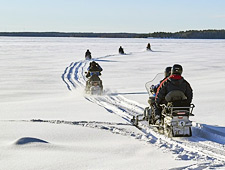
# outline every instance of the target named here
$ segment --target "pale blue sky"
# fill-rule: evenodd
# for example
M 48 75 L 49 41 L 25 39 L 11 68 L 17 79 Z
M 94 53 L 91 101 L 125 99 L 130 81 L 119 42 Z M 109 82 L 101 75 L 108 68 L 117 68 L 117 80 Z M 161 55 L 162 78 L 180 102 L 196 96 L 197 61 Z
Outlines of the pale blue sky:
M 171 32 L 198 29 L 225 29 L 225 0 L 0 0 L 0 31 L 48 31 L 71 32 L 127 32 L 146 33 L 160 31 L 164 31 Z

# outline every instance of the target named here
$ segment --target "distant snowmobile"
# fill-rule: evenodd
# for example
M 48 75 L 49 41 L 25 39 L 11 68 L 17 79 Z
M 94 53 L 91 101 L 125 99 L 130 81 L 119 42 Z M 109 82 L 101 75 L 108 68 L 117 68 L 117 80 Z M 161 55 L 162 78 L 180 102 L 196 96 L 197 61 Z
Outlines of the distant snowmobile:
M 87 60 L 91 60 L 92 58 L 91 53 L 88 48 L 85 54 L 85 59 Z
M 158 132 L 163 133 L 169 137 L 188 137 L 192 136 L 192 131 L 191 129 L 192 123 L 189 119 L 190 116 L 195 116 L 191 113 L 193 112 L 194 104 L 188 105 L 186 105 L 184 101 L 185 101 L 186 97 L 183 92 L 178 90 L 172 91 L 171 92 L 167 94 L 165 98 L 168 103 L 167 104 L 163 104 L 161 105 L 162 109 L 162 113 L 161 124 L 159 125 L 155 125 L 155 117 L 154 119 L 155 113 L 155 108 L 154 110 L 155 104 L 155 93 L 151 88 L 153 84 L 157 84 L 159 81 L 163 79 L 163 74 L 157 74 L 157 76 L 151 81 L 147 82 L 145 86 L 148 92 L 149 96 L 149 101 L 148 99 L 149 107 L 145 107 L 144 114 L 137 115 L 133 117 L 132 122 L 135 126 L 138 126 L 142 124 L 147 124 L 148 126 L 156 128 Z M 158 82 L 156 83 L 153 82 Z
M 87 94 L 96 95 L 101 95 L 103 91 L 103 88 L 102 81 L 99 77 L 99 71 L 92 71 L 91 73 L 90 71 L 90 76 L 88 80 L 86 82 L 86 86 L 85 90 Z
M 124 50 L 121 45 L 119 48 L 119 53 L 121 54 L 125 54 L 124 51 Z
M 149 44 L 148 42 L 146 49 L 147 50 L 152 51 L 151 48 L 150 42 Z

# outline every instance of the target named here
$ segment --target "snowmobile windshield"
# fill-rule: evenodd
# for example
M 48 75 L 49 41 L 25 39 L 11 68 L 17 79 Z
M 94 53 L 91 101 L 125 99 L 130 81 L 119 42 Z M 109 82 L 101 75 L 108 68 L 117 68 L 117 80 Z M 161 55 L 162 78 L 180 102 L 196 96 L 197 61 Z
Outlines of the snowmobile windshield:
M 154 94 L 155 93 L 151 90 L 152 88 L 150 87 L 155 86 L 156 88 L 157 84 L 159 87 L 160 81 L 164 79 L 164 73 L 159 73 L 150 81 L 146 82 L 145 87 L 149 95 L 149 96 L 153 96 Z

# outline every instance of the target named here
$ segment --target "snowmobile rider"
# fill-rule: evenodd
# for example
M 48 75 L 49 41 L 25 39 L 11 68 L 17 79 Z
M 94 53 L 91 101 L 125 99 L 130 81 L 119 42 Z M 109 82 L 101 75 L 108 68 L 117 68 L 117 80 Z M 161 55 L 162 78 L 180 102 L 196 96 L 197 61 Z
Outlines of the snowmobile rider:
M 119 52 L 120 54 L 124 54 L 124 48 L 123 50 L 122 46 L 119 47 Z
M 151 46 L 150 43 L 148 43 L 146 48 L 147 50 L 151 50 Z
M 100 66 L 99 64 L 94 61 L 93 61 L 91 62 L 90 63 L 90 64 L 87 70 L 88 70 L 88 72 L 86 76 L 87 78 L 91 76 L 92 76 L 92 72 L 96 72 L 99 77 L 101 74 L 100 72 L 103 70 Z
M 161 109 L 160 104 L 167 103 L 165 99 L 165 96 L 170 92 L 175 90 L 179 90 L 182 91 L 187 98 L 185 102 L 190 105 L 192 101 L 193 96 L 193 92 L 191 87 L 190 85 L 181 75 L 183 71 L 183 69 L 181 65 L 177 64 L 173 65 L 173 66 L 171 70 L 171 75 L 160 83 L 160 85 L 157 90 L 155 99 L 156 105 L 156 111 L 155 124 L 161 124 L 161 120 L 160 122 L 161 116 Z
M 168 66 L 170 67 L 166 67 L 164 73 L 164 79 L 159 82 L 160 83 L 156 85 L 152 85 L 150 88 L 150 91 L 154 93 L 155 95 L 157 91 L 157 90 L 160 85 L 161 82 L 165 80 L 165 79 L 171 75 L 171 71 L 172 67 Z
M 168 66 L 170 67 L 166 67 L 164 71 L 164 78 L 156 85 L 152 85 L 150 88 L 150 92 L 154 95 L 156 94 L 157 90 L 160 85 L 161 81 L 162 82 L 171 75 L 171 71 L 172 67 Z M 151 98 L 149 98 L 148 102 L 151 106 L 152 105 L 153 108 L 152 109 L 154 110 L 153 115 L 154 113 L 154 118 L 156 117 L 158 119 L 159 116 L 156 115 L 160 115 L 158 114 L 156 114 L 162 111 L 160 106 L 160 108 L 157 108 L 155 101 L 155 98 L 154 100 Z M 152 121 L 156 122 L 154 121 L 156 121 L 156 119 Z
M 85 59 L 91 59 L 92 57 L 91 58 L 91 53 L 88 48 L 85 54 Z

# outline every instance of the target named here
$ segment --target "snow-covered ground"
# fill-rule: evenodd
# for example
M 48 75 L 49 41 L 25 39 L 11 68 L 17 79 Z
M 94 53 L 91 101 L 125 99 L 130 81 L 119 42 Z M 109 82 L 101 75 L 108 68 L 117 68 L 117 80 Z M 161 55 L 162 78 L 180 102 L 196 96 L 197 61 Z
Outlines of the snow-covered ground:
M 0 170 L 28 170 L 79 169 L 114 170 L 137 169 L 225 169 L 225 85 L 225 40 L 191 40 L 157 39 L 116 39 L 84 38 L 30 38 L 0 37 L 0 137 Z M 176 63 L 182 64 L 184 70 L 183 77 L 190 82 L 194 92 L 194 98 L 193 103 L 197 106 L 194 110 L 193 125 L 193 136 L 189 138 L 176 138 L 170 139 L 147 128 L 140 130 L 130 124 L 131 115 L 142 113 L 147 104 L 148 95 L 144 86 L 146 82 L 154 78 L 157 73 L 163 72 L 165 67 L 170 66 Z M 102 78 L 105 92 L 104 96 L 89 96 L 84 94 L 84 88 L 85 80 L 84 73 L 90 62 L 84 59 L 84 53 L 88 48 L 92 53 L 93 59 L 103 67 Z M 122 45 L 127 55 L 118 55 L 118 49 Z M 145 47 L 150 41 L 153 51 L 146 51 Z

